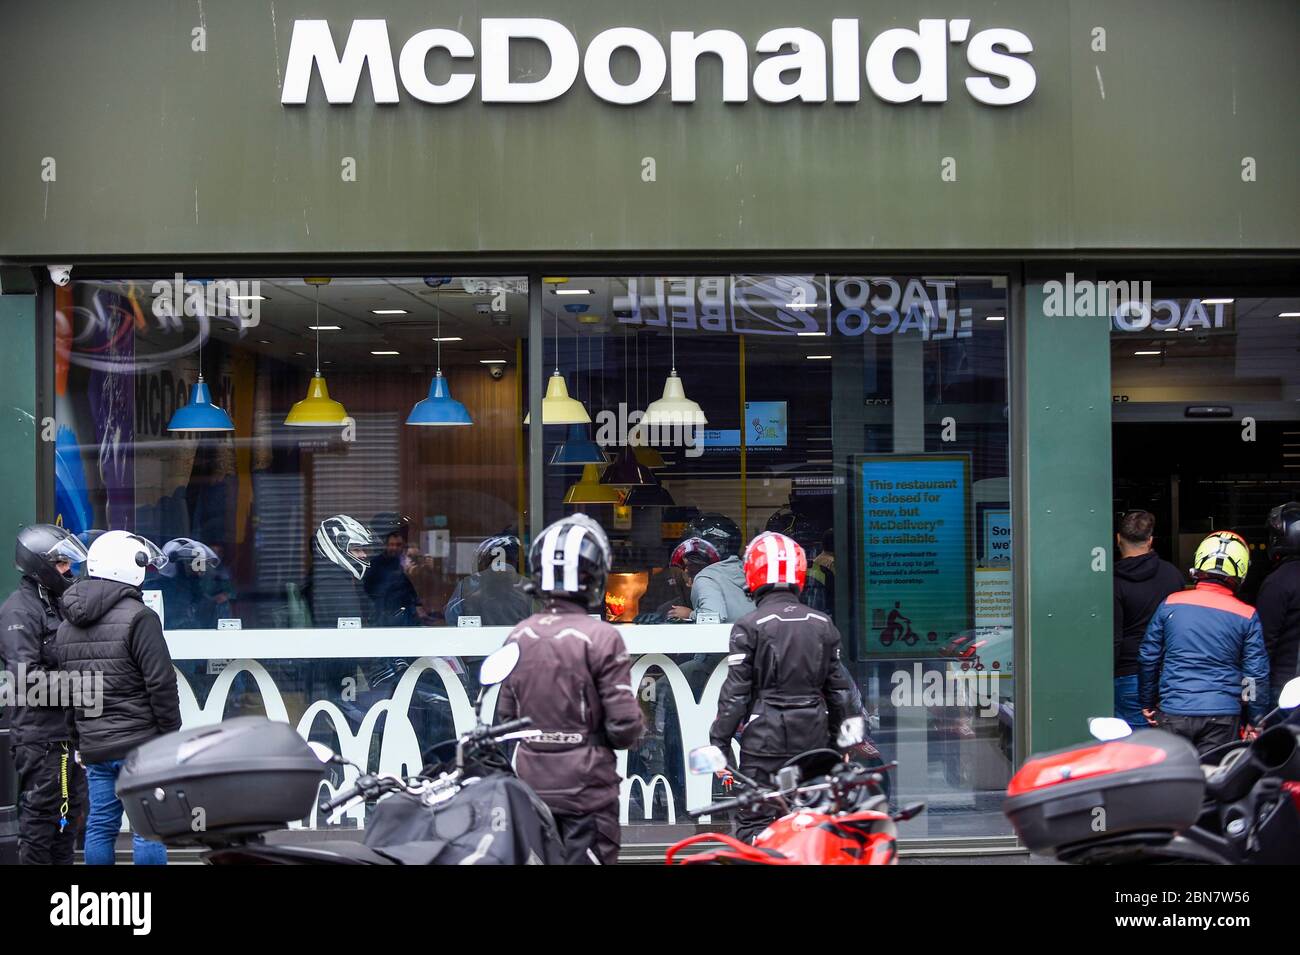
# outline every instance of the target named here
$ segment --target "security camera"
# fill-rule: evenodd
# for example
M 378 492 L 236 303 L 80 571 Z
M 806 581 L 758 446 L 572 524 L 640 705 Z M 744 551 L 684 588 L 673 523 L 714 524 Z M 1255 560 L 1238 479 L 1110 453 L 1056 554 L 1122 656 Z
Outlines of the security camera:
M 504 374 L 504 366 L 497 364 L 493 364 L 488 366 L 489 373 L 494 380 L 500 380 Z
M 56 285 L 62 287 L 66 286 L 70 283 L 72 266 L 70 265 L 48 265 L 47 268 L 52 282 Z
M 475 308 L 476 314 L 481 315 L 489 315 L 491 311 L 490 305 L 487 303 L 476 303 Z

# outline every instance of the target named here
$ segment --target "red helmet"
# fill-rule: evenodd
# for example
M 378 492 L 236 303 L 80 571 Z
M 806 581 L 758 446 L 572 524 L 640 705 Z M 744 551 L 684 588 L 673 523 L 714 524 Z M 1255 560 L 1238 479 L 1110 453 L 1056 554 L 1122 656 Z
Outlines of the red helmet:
M 803 548 L 788 536 L 774 532 L 764 532 L 753 539 L 745 550 L 744 561 L 744 571 L 747 589 L 756 598 L 776 586 L 798 593 L 804 589 L 807 573 L 807 560 Z
M 715 563 L 722 559 L 720 554 L 716 547 L 708 541 L 698 537 L 690 537 L 679 543 L 673 551 L 670 560 L 670 566 L 685 567 L 688 557 L 695 563 L 703 565 Z

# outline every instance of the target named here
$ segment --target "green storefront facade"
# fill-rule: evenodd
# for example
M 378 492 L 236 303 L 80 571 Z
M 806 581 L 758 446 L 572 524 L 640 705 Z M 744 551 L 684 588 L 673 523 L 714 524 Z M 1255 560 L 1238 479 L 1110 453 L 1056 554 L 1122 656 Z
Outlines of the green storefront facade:
M 143 342 L 156 280 L 266 279 L 272 289 L 309 276 L 334 276 L 332 308 L 346 316 L 348 280 L 418 277 L 489 276 L 484 287 L 452 278 L 446 289 L 487 292 L 476 315 L 490 318 L 492 290 L 508 295 L 512 346 L 503 352 L 517 407 L 541 421 L 543 381 L 560 365 L 582 401 L 610 405 L 628 380 L 598 371 L 621 353 L 638 389 L 656 398 L 663 369 L 628 364 L 628 345 L 664 350 L 716 423 L 706 395 L 747 419 L 780 361 L 761 355 L 764 323 L 790 331 L 790 348 L 827 338 L 827 372 L 824 454 L 789 480 L 793 512 L 821 474 L 834 489 L 823 529 L 841 557 L 840 625 L 865 667 L 889 626 L 876 617 L 860 541 L 860 460 L 939 453 L 973 415 L 983 436 L 963 454 L 1006 462 L 963 506 L 970 550 L 1001 503 L 1011 532 L 1009 650 L 1017 678 L 1005 701 L 1010 763 L 1083 737 L 1086 716 L 1112 712 L 1113 302 L 1081 317 L 1050 302 L 1055 283 L 1136 280 L 1241 299 L 1296 297 L 1300 242 L 1300 123 L 1295 122 L 1300 10 L 1290 2 L 979 0 L 692 4 L 449 2 L 298 0 L 201 5 L 129 2 L 0 5 L 0 311 L 5 494 L 0 527 L 64 517 L 56 443 L 67 362 L 93 375 L 97 347 L 77 329 L 60 345 L 57 315 L 94 314 L 100 292 L 142 304 L 134 323 Z M 738 453 L 675 458 L 663 482 L 677 502 L 729 513 L 748 534 L 768 483 L 786 474 L 742 434 Z M 904 313 L 911 287 L 928 290 L 920 311 L 946 308 L 936 289 L 976 304 L 971 335 L 911 349 L 872 327 L 848 346 L 852 298 L 880 276 Z M 525 540 L 562 507 L 547 478 L 553 439 L 542 427 L 491 432 L 518 473 L 516 534 Z M 230 372 L 235 431 L 259 433 L 263 405 L 241 407 L 240 343 L 259 334 L 213 327 L 214 378 Z M 245 462 L 235 444 L 232 484 L 231 525 L 269 527 L 258 447 Z M 604 288 L 610 333 L 583 339 L 582 310 L 564 310 L 557 289 Z M 397 428 L 398 483 L 418 467 L 436 484 L 441 450 L 413 450 Z M 979 827 L 917 831 L 916 836 L 1003 847 L 1007 833 Z M 634 278 L 668 277 L 654 320 L 630 306 Z M 794 454 L 797 407 L 817 404 L 810 385 L 782 402 L 784 454 Z M 331 450 L 316 449 L 303 523 L 320 510 Z M 444 546 L 443 514 L 427 514 L 401 540 Z M 373 341 L 356 345 L 366 362 L 401 348 L 368 314 Z M 311 362 L 312 333 L 302 330 L 301 353 L 275 336 L 247 345 Z M 693 354 L 719 378 L 740 363 L 739 394 L 687 372 Z M 929 738 L 928 761 L 950 740 L 932 713 L 909 725 Z M 656 643 L 646 628 L 644 653 L 718 652 L 714 644 Z M 312 60 L 314 21 L 325 21 L 337 64 Z M 272 616 L 243 624 L 246 641 L 297 626 Z M 71 456 L 94 471 L 105 441 L 102 427 Z M 974 384 L 945 412 L 943 380 L 970 373 Z M 102 525 L 104 501 L 114 494 L 88 488 L 89 523 Z M 445 334 L 437 313 L 440 361 L 474 332 Z M 710 277 L 718 277 L 724 319 L 708 324 Z M 812 296 L 779 303 L 793 277 L 805 276 Z M 140 437 L 128 466 L 144 474 L 153 447 Z M 413 632 L 396 657 L 455 652 L 421 648 Z M 71 265 L 71 286 L 56 287 L 46 266 Z M 739 301 L 765 288 L 775 313 Z M 197 529 L 194 483 L 181 482 L 193 525 Z M 1190 316 L 1196 291 L 1168 292 Z M 434 359 L 426 354 L 411 373 L 425 382 Z M 136 384 L 134 421 L 151 397 Z M 967 765 L 954 788 L 977 786 Z M 247 394 L 270 386 L 259 369 Z M 888 690 L 863 675 L 867 696 Z M 242 554 L 242 529 L 226 550 Z M 674 313 L 672 294 L 693 299 Z

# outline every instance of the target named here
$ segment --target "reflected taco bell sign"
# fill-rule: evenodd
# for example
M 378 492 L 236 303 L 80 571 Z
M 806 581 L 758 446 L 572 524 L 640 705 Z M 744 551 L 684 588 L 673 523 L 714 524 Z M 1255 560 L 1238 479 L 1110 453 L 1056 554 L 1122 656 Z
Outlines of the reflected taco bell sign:
M 766 103 L 859 103 L 865 66 L 866 85 L 875 97 L 887 103 L 945 102 L 949 99 L 948 47 L 964 47 L 969 73 L 961 78 L 967 93 L 979 103 L 1000 107 L 1025 101 L 1036 88 L 1036 70 L 1025 58 L 1034 48 L 1025 33 L 1004 27 L 971 32 L 970 19 L 920 19 L 916 30 L 895 27 L 877 34 L 863 50 L 859 19 L 832 19 L 829 46 L 819 33 L 798 26 L 767 30 L 753 46 L 758 60 L 750 73 L 750 50 L 743 36 L 730 30 L 672 31 L 667 46 L 646 30 L 622 26 L 604 30 L 591 39 L 584 52 L 570 29 L 553 20 L 537 18 L 482 18 L 478 53 L 468 36 L 451 29 L 425 29 L 406 39 L 395 62 L 386 20 L 354 19 L 341 54 L 326 20 L 295 20 L 281 94 L 282 105 L 306 104 L 313 74 L 317 73 L 329 104 L 353 103 L 365 67 L 376 104 L 399 103 L 399 84 L 412 99 L 431 104 L 450 104 L 471 96 L 477 80 L 482 103 L 539 103 L 558 99 L 571 89 L 580 73 L 595 96 L 612 104 L 629 105 L 646 102 L 668 84 L 673 103 L 695 102 L 697 59 L 715 55 L 722 63 L 722 102 L 747 103 L 751 94 Z M 515 40 L 544 44 L 551 62 L 543 77 L 523 82 L 512 78 L 509 53 Z M 638 60 L 634 78 L 624 83 L 614 77 L 610 63 L 618 50 L 630 50 Z M 451 74 L 439 82 L 430 81 L 425 62 L 434 50 L 453 60 Z M 910 50 L 920 63 L 915 79 L 901 80 L 895 68 L 899 53 Z

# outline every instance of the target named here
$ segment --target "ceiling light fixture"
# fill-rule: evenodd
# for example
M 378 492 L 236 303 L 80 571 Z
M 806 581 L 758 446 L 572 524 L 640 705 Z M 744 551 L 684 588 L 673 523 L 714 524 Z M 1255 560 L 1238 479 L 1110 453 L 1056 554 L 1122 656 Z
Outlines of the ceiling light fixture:
M 437 368 L 429 389 L 428 397 L 418 402 L 407 417 L 406 424 L 412 426 L 468 426 L 474 423 L 465 405 L 452 398 L 449 387 L 441 372 L 441 316 L 436 293 L 433 297 L 436 317 Z
M 189 402 L 175 411 L 168 424 L 168 430 L 178 432 L 232 432 L 236 429 L 228 413 L 213 404 L 209 388 L 204 380 L 202 372 L 202 349 L 206 316 L 200 314 L 198 345 L 198 377 L 192 388 Z
M 306 397 L 294 404 L 284 421 L 285 426 L 304 427 L 327 427 L 344 425 L 348 418 L 346 410 L 341 403 L 330 398 L 325 380 L 321 374 L 320 345 L 319 330 L 337 330 L 338 326 L 320 326 L 319 321 L 319 289 L 331 281 L 329 277 L 309 277 L 304 279 L 305 283 L 313 286 L 315 295 L 315 311 L 317 324 L 308 327 L 316 331 L 316 371 L 309 384 Z
M 707 424 L 707 419 L 699 404 L 687 398 L 682 381 L 678 376 L 675 364 L 675 324 L 670 320 L 671 361 L 670 372 L 665 381 L 662 397 L 647 406 L 642 421 L 654 426 L 682 426 Z

